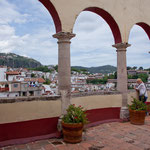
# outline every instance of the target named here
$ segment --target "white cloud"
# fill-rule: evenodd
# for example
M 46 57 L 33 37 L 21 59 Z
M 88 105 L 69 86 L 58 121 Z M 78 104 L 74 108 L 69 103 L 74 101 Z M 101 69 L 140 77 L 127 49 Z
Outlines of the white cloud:
M 7 0 L 1 0 L 0 3 L 0 11 L 1 9 L 0 16 L 0 24 L 5 24 L 13 22 L 18 23 L 25 23 L 27 19 L 28 15 L 29 14 L 22 14 L 17 11 L 17 6 L 11 3 L 10 2 L 9 4 Z
M 109 27 L 104 20 L 100 19 L 100 17 L 94 14 L 87 12 L 82 12 L 76 22 L 74 32 L 78 34 L 77 35 L 72 41 L 73 41 L 72 46 L 72 64 L 75 65 L 96 66 L 98 66 L 108 64 L 115 65 L 115 67 L 117 63 L 116 52 L 112 45 L 114 43 L 114 39 L 111 31 Z M 136 25 L 132 28 L 130 35 L 129 42 L 131 45 L 131 47 L 127 48 L 127 64 L 133 66 L 142 66 L 146 68 L 150 67 L 149 63 L 150 61 L 150 54 L 147 53 L 150 49 L 150 42 L 144 30 L 140 27 Z M 92 24 L 94 29 L 92 29 Z M 89 53 L 89 55 L 86 54 Z
M 148 53 L 150 50 L 150 42 L 147 35 L 144 30 L 140 27 L 136 25 L 132 28 L 129 39 L 129 42 L 131 45 L 132 46 L 127 49 L 127 65 L 130 66 L 143 66 L 145 68 L 150 68 L 150 54 Z
M 13 52 L 20 55 L 24 56 L 28 56 L 38 60 L 43 64 L 57 64 L 58 60 L 58 49 L 57 40 L 52 37 L 55 32 L 53 21 L 45 7 L 39 2 L 34 0 L 23 0 L 21 4 L 19 0 L 0 0 L 0 7 L 1 11 L 0 16 L 0 52 Z M 99 66 L 108 64 L 116 66 L 117 61 L 115 48 L 111 47 L 114 43 L 114 39 L 111 31 L 107 23 L 99 16 L 93 13 L 87 12 L 82 12 L 77 19 L 73 30 L 76 35 L 76 37 L 72 39 L 71 50 L 71 65 L 94 66 Z M 134 26 L 134 27 L 131 31 L 129 43 L 133 45 L 127 50 L 127 64 L 133 66 L 143 66 L 146 68 L 150 67 L 149 64 L 150 54 L 148 54 L 150 47 L 150 43 L 144 31 L 138 26 Z
M 23 56 L 29 56 L 40 61 L 44 64 L 57 64 L 57 44 L 56 40 L 52 38 L 52 34 L 54 33 L 54 25 L 51 25 L 49 21 L 47 21 L 47 24 L 38 26 L 37 24 L 42 22 L 42 24 L 46 22 L 45 18 L 48 17 L 51 19 L 50 15 L 47 12 L 46 8 L 44 8 L 40 2 L 30 1 L 28 0 L 21 2 L 25 4 L 23 5 L 18 5 L 20 4 L 17 0 L 11 1 L 2 0 L 1 2 L 0 0 L 0 8 L 2 11 L 0 15 L 0 52 L 13 52 L 19 54 Z M 48 15 L 41 21 L 42 19 L 37 17 L 44 15 L 42 13 L 37 11 L 40 7 L 40 11 L 41 11 Z M 19 6 L 21 10 L 27 10 L 22 8 L 23 6 L 25 9 L 28 2 L 28 9 L 26 14 L 25 11 L 21 12 L 19 10 Z M 25 31 L 22 30 L 27 30 L 28 32 L 24 34 L 21 34 Z M 34 20 L 35 22 L 29 25 L 28 24 L 28 23 L 33 22 Z M 49 23 L 52 29 L 51 31 L 49 28 Z M 19 23 L 25 23 L 20 26 Z M 26 15 L 29 13 L 30 11 L 30 15 Z M 21 33 L 18 35 L 17 32 Z M 19 26 L 20 28 L 18 28 L 18 24 Z M 17 30 L 21 29 L 21 31 Z
M 103 19 L 99 16 L 95 14 L 88 12 L 82 12 L 78 18 L 74 27 L 74 32 L 77 34 L 75 38 L 73 39 L 72 40 L 72 51 L 71 49 L 72 55 L 72 65 L 76 65 L 93 66 L 99 66 L 109 64 L 116 65 L 116 54 L 115 50 L 112 46 L 113 42 L 114 44 L 113 37 L 111 31 L 109 27 Z

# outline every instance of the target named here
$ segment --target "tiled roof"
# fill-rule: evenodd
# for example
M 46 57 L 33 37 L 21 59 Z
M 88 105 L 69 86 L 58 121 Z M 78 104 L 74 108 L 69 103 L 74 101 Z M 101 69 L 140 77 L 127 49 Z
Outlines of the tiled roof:
M 116 83 L 117 81 L 117 79 L 108 79 L 108 83 Z M 128 83 L 136 83 L 136 80 L 138 79 L 128 79 Z
M 36 82 L 36 81 L 40 83 L 44 83 L 46 81 L 42 78 L 25 78 L 24 81 L 27 82 L 29 81 Z
M 22 74 L 20 72 L 12 71 L 10 72 L 6 72 L 7 75 L 17 75 Z

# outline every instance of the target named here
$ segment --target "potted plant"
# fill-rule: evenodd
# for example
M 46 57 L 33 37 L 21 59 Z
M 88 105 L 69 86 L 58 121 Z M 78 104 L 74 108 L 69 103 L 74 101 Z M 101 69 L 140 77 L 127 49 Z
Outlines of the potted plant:
M 132 103 L 131 105 L 128 105 L 129 109 L 129 113 L 130 121 L 132 124 L 139 125 L 143 125 L 145 121 L 146 112 L 147 108 L 146 104 L 141 101 L 137 100 L 136 98 L 132 97 L 133 98 Z
M 88 123 L 87 114 L 85 109 L 84 111 L 84 108 L 80 106 L 75 106 L 75 104 L 71 104 L 66 111 L 68 112 L 63 116 L 62 121 L 62 125 L 64 141 L 70 143 L 78 143 L 82 141 L 82 134 L 84 125 Z

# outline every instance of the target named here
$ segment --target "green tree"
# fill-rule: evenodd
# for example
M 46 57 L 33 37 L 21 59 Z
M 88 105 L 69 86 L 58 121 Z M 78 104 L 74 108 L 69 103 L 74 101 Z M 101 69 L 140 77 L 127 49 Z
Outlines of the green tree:
M 108 79 L 108 77 L 106 76 L 104 77 L 102 78 L 104 79 L 94 79 L 90 80 L 88 79 L 86 80 L 87 84 L 91 84 L 89 83 L 94 84 L 106 84 Z
M 141 78 L 144 83 L 147 82 L 148 76 L 147 74 L 140 74 L 139 73 L 138 78 Z
M 80 74 L 80 70 L 75 68 L 71 67 L 71 71 L 79 72 Z
M 54 69 L 58 72 L 58 65 L 57 65 L 53 67 L 55 68 Z
M 89 70 L 85 69 L 80 69 L 80 71 L 87 72 Z
M 108 79 L 115 79 L 115 76 L 116 75 L 112 74 L 108 76 Z
M 32 72 L 31 77 L 34 78 L 35 76 L 34 72 L 33 74 Z
M 131 70 L 132 68 L 133 67 L 127 66 L 127 70 Z
M 49 79 L 45 79 L 44 85 L 45 84 L 49 85 L 51 82 Z
M 147 74 L 137 74 L 135 75 L 128 75 L 128 79 L 134 79 L 141 78 L 143 82 L 147 82 L 148 76 Z
M 135 66 L 131 69 L 136 70 L 138 68 Z
M 128 79 L 133 79 L 132 75 L 128 75 Z
M 143 70 L 143 67 L 139 67 L 139 70 Z
M 31 68 L 28 70 L 32 70 L 45 72 L 49 72 L 53 71 L 47 68 L 49 67 L 45 66 L 41 66 L 36 68 Z

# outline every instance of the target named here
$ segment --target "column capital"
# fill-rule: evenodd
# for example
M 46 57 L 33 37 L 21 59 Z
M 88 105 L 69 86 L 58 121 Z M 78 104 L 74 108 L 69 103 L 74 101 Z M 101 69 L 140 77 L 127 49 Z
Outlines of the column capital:
M 58 39 L 59 40 L 63 40 L 64 39 L 69 40 L 74 37 L 75 37 L 75 34 L 74 34 L 70 32 L 59 32 L 55 34 L 54 33 L 53 37 Z
M 117 51 L 119 50 L 122 51 L 126 51 L 126 48 L 131 46 L 131 44 L 125 43 L 118 43 L 111 46 L 114 47 L 118 50 Z

